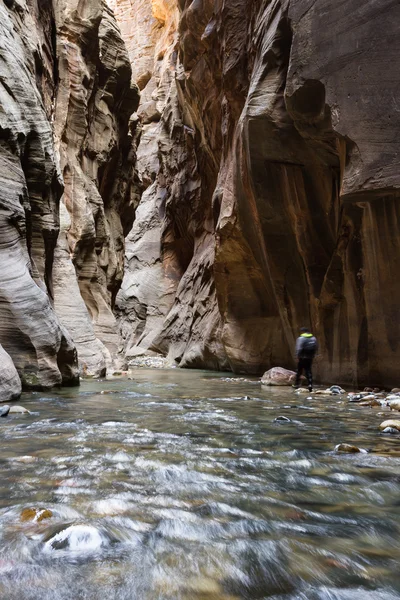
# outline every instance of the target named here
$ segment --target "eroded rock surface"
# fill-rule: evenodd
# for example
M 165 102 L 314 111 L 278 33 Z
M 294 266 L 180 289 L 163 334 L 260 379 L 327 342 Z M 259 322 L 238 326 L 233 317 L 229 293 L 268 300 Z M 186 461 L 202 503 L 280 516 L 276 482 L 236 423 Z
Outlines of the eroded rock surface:
M 127 272 L 118 301 L 125 359 L 147 349 L 159 351 L 184 366 L 230 368 L 237 372 L 260 373 L 275 365 L 294 367 L 294 344 L 299 326 L 310 325 L 319 339 L 321 357 L 314 366 L 319 379 L 349 383 L 395 384 L 399 352 L 400 303 L 395 264 L 400 260 L 398 227 L 400 114 L 398 106 L 400 40 L 397 29 L 400 5 L 389 0 L 360 3 L 325 0 L 238 0 L 234 2 L 134 0 L 129 4 L 116 0 L 117 17 L 125 34 L 133 31 L 138 12 L 144 10 L 156 29 L 150 44 L 131 50 L 132 62 L 140 55 L 140 72 L 135 73 L 145 96 L 141 112 L 144 147 L 138 148 L 147 189 L 138 213 L 142 215 L 128 241 Z
M 76 382 L 78 374 L 75 348 L 69 334 L 60 324 L 52 308 L 52 263 L 58 232 L 58 204 L 62 191 L 62 180 L 54 150 L 52 129 L 50 123 L 54 89 L 55 58 L 53 20 L 51 2 L 21 1 L 0 3 L 0 342 L 14 362 L 24 386 L 47 387 L 58 384 Z
M 131 69 L 127 52 L 112 12 L 102 0 L 82 3 L 74 0 L 56 2 L 57 43 L 59 75 L 54 126 L 65 187 L 63 202 L 71 218 L 60 238 L 56 268 L 56 309 L 62 321 L 71 332 L 77 345 L 83 374 L 96 375 L 102 374 L 117 348 L 117 330 L 112 308 L 123 277 L 124 238 L 132 226 L 135 209 L 139 201 L 140 187 L 134 168 L 136 157 L 136 119 L 129 121 L 139 104 L 139 91 L 136 85 L 131 83 Z M 69 262 L 69 253 L 74 267 Z
M 0 345 L 0 402 L 7 402 L 18 399 L 21 394 L 21 381 L 11 358 Z
M 24 385 L 40 388 L 79 380 L 75 345 L 79 349 L 81 373 L 96 376 L 103 374 L 117 348 L 116 323 L 112 309 L 123 275 L 124 238 L 131 228 L 140 192 L 140 184 L 134 169 L 136 157 L 136 119 L 130 120 L 139 103 L 139 92 L 136 84 L 131 84 L 131 69 L 126 49 L 112 12 L 103 0 L 84 1 L 62 0 L 54 4 L 47 0 L 9 0 L 0 7 L 0 341 L 13 359 Z M 59 235 L 61 202 L 62 229 Z

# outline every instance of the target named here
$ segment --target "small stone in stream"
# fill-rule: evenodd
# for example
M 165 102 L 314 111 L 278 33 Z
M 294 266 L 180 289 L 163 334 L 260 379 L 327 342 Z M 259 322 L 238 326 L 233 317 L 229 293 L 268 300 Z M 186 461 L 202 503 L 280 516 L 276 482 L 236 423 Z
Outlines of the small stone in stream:
M 30 411 L 25 408 L 25 407 L 17 405 L 13 406 L 11 406 L 9 413 L 12 414 L 19 414 L 17 413 L 24 414 L 30 414 Z
M 393 428 L 397 430 L 400 430 L 400 420 L 393 420 L 389 419 L 389 420 L 384 421 L 379 425 L 379 429 L 382 431 L 389 427 L 389 428 Z
M 300 387 L 302 388 L 297 388 L 296 391 L 296 393 L 308 393 L 308 390 L 305 388 L 304 388 Z
M 389 434 L 398 434 L 399 432 L 398 430 L 392 427 L 386 427 L 382 432 L 382 433 Z
M 38 509 L 33 507 L 24 509 L 21 513 L 21 521 L 32 521 L 39 522 L 52 517 L 53 515 L 52 511 L 48 509 Z
M 391 393 L 395 394 L 396 393 L 400 393 L 400 388 L 393 388 L 391 391 Z
M 363 391 L 365 392 L 369 392 L 370 393 L 374 391 L 373 388 L 367 387 L 365 387 Z
M 349 402 L 360 402 L 364 397 L 364 395 L 362 394 L 349 394 L 348 398 L 349 400 Z
M 381 406 L 381 401 L 377 399 L 374 397 L 373 397 L 369 399 L 364 398 L 359 404 L 361 406 L 368 406 L 372 407 L 377 406 Z
M 290 422 L 290 419 L 284 416 L 279 416 L 273 420 L 275 421 L 273 422 Z
M 8 414 L 10 410 L 10 406 L 9 405 L 5 405 L 0 407 L 0 417 L 6 417 Z
M 344 443 L 340 444 L 338 444 L 334 449 L 335 452 L 352 453 L 367 453 L 367 450 L 360 448 L 356 447 L 356 446 Z
M 327 389 L 331 394 L 343 394 L 346 392 L 340 386 L 334 385 Z

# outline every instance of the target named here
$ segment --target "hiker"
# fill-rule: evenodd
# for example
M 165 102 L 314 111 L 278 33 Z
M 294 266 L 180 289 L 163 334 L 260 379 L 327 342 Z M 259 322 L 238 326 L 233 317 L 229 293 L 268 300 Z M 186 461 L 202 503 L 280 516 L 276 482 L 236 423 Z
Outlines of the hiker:
M 308 328 L 304 327 L 300 329 L 300 335 L 296 342 L 296 357 L 298 360 L 297 374 L 294 388 L 298 388 L 300 384 L 300 379 L 304 369 L 308 382 L 308 388 L 311 393 L 313 389 L 312 373 L 311 369 L 313 360 L 318 348 L 317 340 L 313 335 Z

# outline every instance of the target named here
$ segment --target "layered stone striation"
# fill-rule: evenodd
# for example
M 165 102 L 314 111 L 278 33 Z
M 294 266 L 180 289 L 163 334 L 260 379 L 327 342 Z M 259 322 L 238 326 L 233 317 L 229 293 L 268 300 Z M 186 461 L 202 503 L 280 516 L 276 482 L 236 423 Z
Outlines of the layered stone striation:
M 117 331 L 113 308 L 116 295 L 122 281 L 124 262 L 124 238 L 132 227 L 136 207 L 140 197 L 140 183 L 134 170 L 136 157 L 136 120 L 129 117 L 136 112 L 139 101 L 139 91 L 136 85 L 131 83 L 131 69 L 127 52 L 111 10 L 102 0 L 82 2 L 67 0 L 56 4 L 57 46 L 59 78 L 54 123 L 55 137 L 59 153 L 65 189 L 62 201 L 63 227 L 57 250 L 55 271 L 57 312 L 76 342 L 83 374 L 97 376 L 104 373 L 117 349 Z
M 24 0 L 9 0 L 0 4 L 0 342 L 14 362 L 23 385 L 37 387 L 47 387 L 63 383 L 75 383 L 78 377 L 76 351 L 70 336 L 60 323 L 52 307 L 53 297 L 52 265 L 59 227 L 58 206 L 62 190 L 62 179 L 54 149 L 51 119 L 55 80 L 54 20 L 50 3 L 32 1 L 27 4 Z M 3 371 L 0 377 L 0 387 L 4 392 L 11 379 Z M 12 369 L 7 366 L 6 370 L 10 376 Z
M 127 273 L 117 300 L 125 359 L 147 350 L 162 352 L 182 366 L 230 369 L 236 372 L 260 373 L 273 366 L 293 367 L 295 338 L 300 325 L 310 325 L 319 339 L 321 351 L 316 366 L 320 379 L 352 383 L 394 384 L 397 380 L 398 342 L 400 321 L 396 267 L 400 257 L 398 222 L 400 113 L 398 107 L 400 39 L 397 30 L 400 6 L 390 0 L 361 2 L 325 0 L 237 0 L 230 2 L 180 0 L 176 2 L 134 0 L 129 6 L 117 0 L 116 15 L 126 36 L 137 10 L 147 11 L 147 27 L 153 26 L 151 42 L 131 51 L 131 61 L 140 54 L 142 71 L 135 73 L 143 92 L 143 104 L 139 109 L 143 130 L 138 159 L 146 189 L 127 247 Z
M 136 84 L 131 85 L 131 69 L 126 49 L 112 12 L 102 0 L 52 2 L 48 0 L 7 0 L 0 4 L 0 342 L 13 361 L 24 386 L 42 388 L 78 382 L 77 346 L 82 374 L 102 375 L 116 348 L 116 322 L 111 310 L 123 276 L 124 238 L 131 228 L 140 194 L 140 183 L 134 169 L 137 138 L 135 113 L 140 99 Z M 14 374 L 7 363 L 0 375 L 0 389 L 6 390 Z

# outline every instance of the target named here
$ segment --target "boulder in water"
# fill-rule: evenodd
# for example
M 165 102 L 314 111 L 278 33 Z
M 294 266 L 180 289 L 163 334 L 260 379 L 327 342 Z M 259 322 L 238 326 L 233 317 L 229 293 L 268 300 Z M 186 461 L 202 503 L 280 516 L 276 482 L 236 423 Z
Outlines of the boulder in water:
M 47 540 L 44 547 L 45 552 L 51 552 L 57 550 L 62 550 L 79 554 L 90 554 L 99 550 L 107 541 L 104 535 L 97 529 L 93 526 L 80 524 L 78 525 L 72 525 L 54 535 Z
M 292 421 L 287 417 L 283 416 L 279 416 L 274 419 L 274 422 L 288 422 Z
M 280 367 L 275 367 L 264 373 L 260 382 L 264 385 L 279 386 L 290 386 L 294 384 L 296 379 L 296 372 Z
M 400 393 L 400 388 L 393 388 L 391 391 L 391 393 L 396 394 L 396 393 Z
M 387 399 L 390 410 L 395 410 L 400 411 L 400 398 L 393 399 L 389 399 L 390 397 Z
M 393 428 L 399 431 L 400 431 L 400 420 L 394 420 L 390 419 L 383 422 L 379 425 L 379 429 L 382 431 L 386 429 L 387 428 Z

